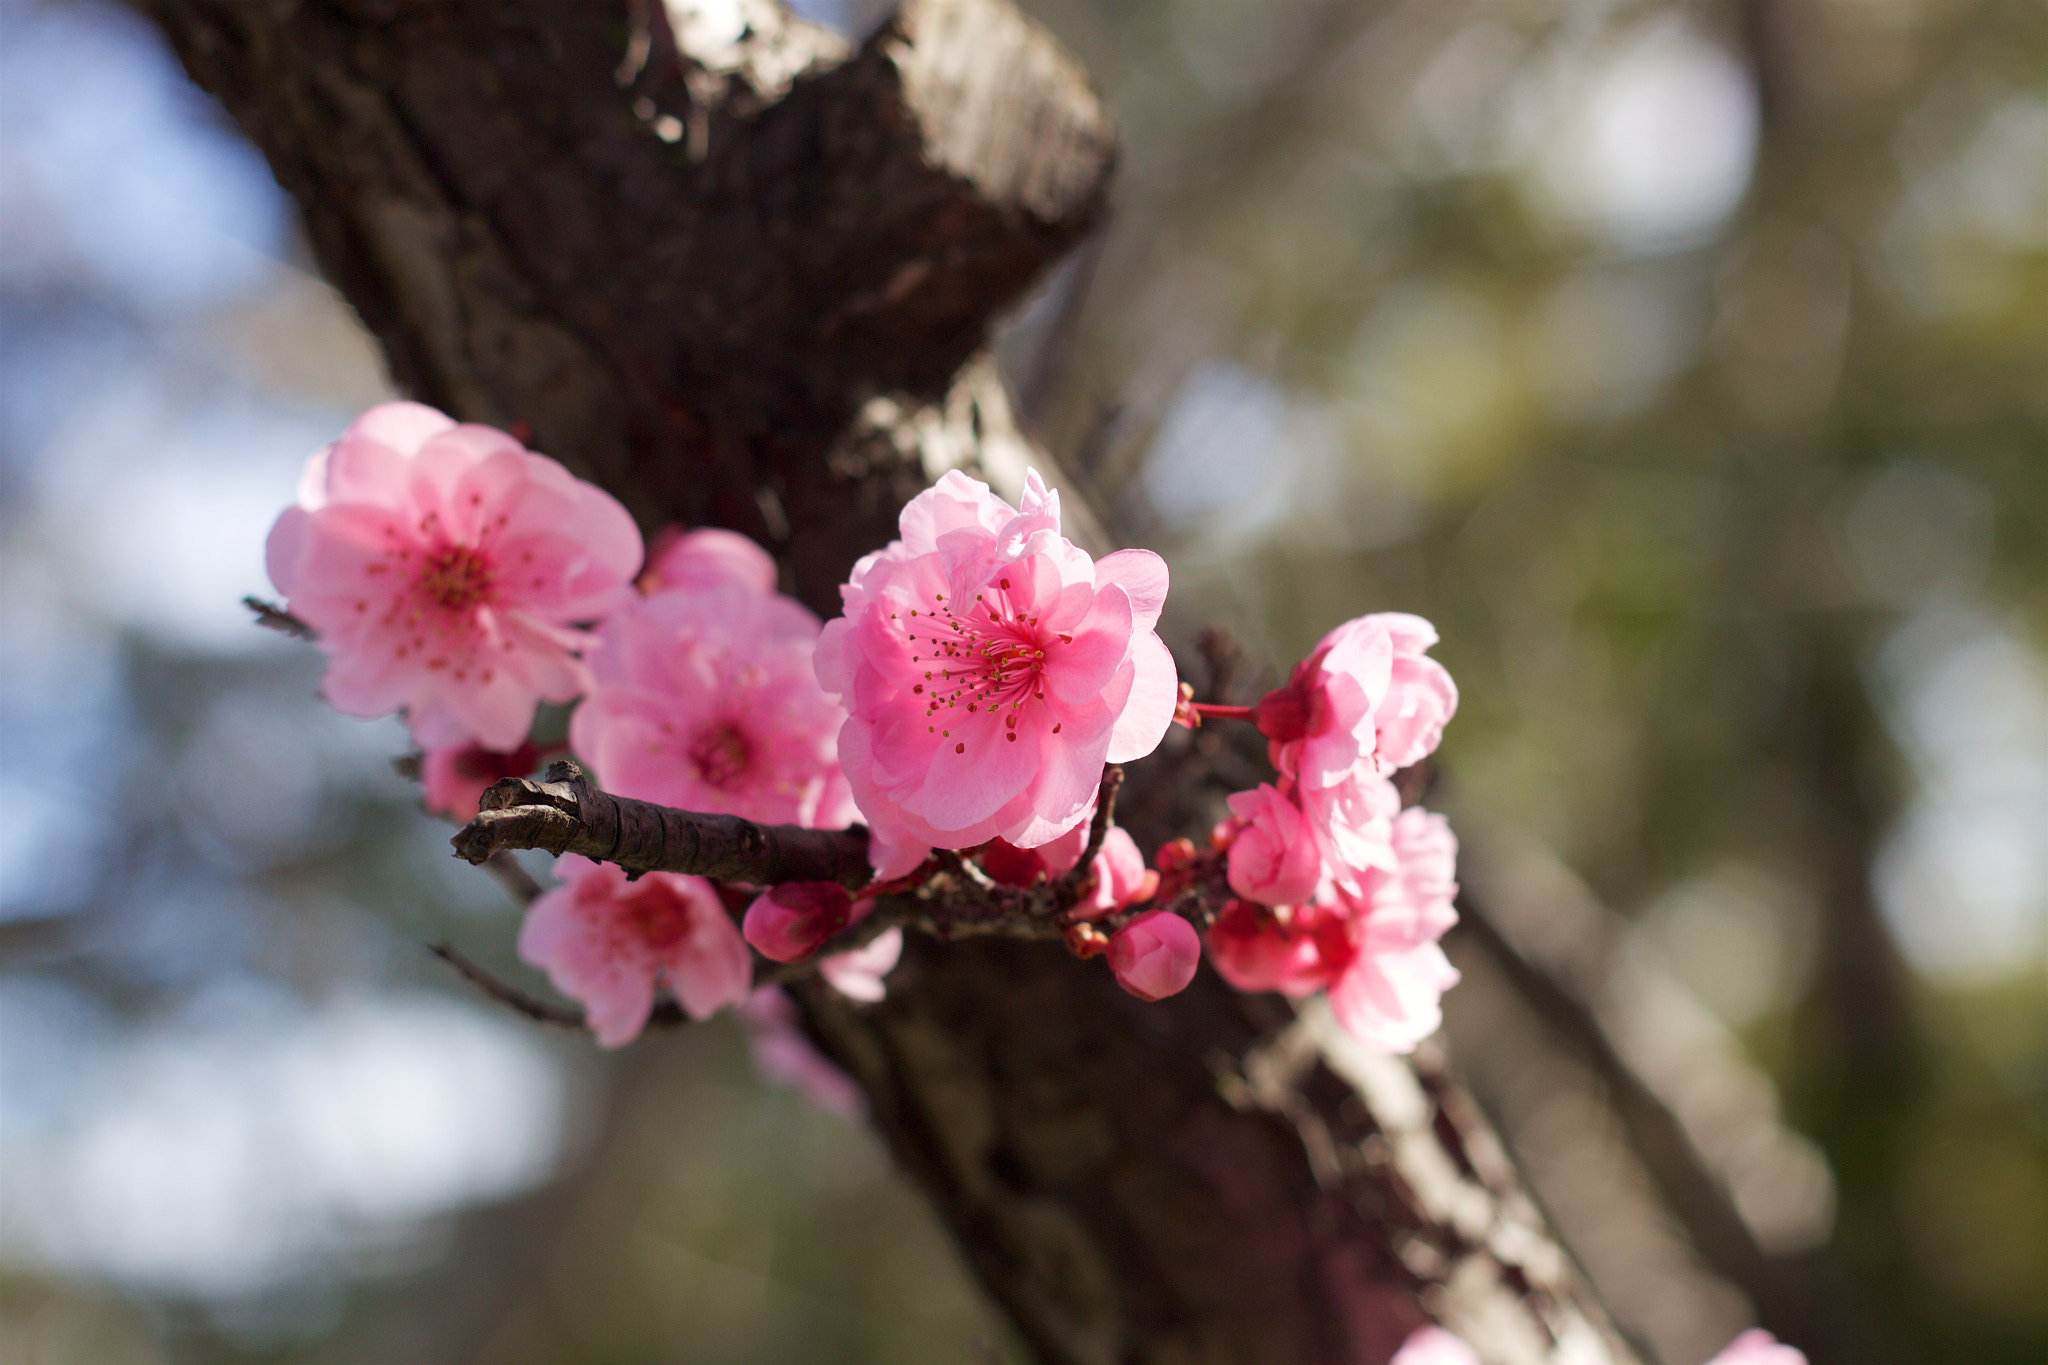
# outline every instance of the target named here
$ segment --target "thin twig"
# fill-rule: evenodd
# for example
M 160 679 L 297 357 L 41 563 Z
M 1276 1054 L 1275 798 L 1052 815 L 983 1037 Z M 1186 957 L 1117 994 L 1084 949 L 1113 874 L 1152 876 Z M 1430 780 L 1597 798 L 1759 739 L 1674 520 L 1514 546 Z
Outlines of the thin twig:
M 523 907 L 531 905 L 543 892 L 543 888 L 507 850 L 497 850 L 485 860 L 484 867 L 516 903 Z
M 452 967 L 473 985 L 492 999 L 538 1022 L 569 1028 L 582 1028 L 586 1021 L 581 1008 L 556 1005 L 542 1001 L 501 980 L 444 941 L 427 945 L 429 951 Z
M 1221 624 L 1212 624 L 1203 628 L 1198 638 L 1197 648 L 1208 670 L 1208 701 L 1218 704 L 1227 703 L 1238 667 L 1244 655 L 1232 633 Z
M 427 945 L 429 951 L 448 964 L 486 996 L 537 1022 L 560 1027 L 580 1029 L 586 1026 L 586 1015 L 580 1007 L 557 1005 L 541 1000 L 504 981 L 444 941 Z M 672 1027 L 691 1022 L 689 1017 L 673 999 L 664 997 L 655 1000 L 646 1027 Z
M 242 598 L 242 604 L 254 614 L 256 625 L 278 631 L 291 637 L 310 641 L 316 638 L 316 633 L 310 625 L 274 604 L 251 595 Z
M 1108 830 L 1113 823 L 1116 798 L 1124 779 L 1122 766 L 1112 765 L 1105 768 L 1101 778 L 1096 805 L 1087 843 L 1079 861 L 1062 877 L 1055 899 L 1058 908 L 1065 909 L 1077 902 L 1083 893 L 1082 888 L 1092 876 L 1093 863 L 1100 852 Z

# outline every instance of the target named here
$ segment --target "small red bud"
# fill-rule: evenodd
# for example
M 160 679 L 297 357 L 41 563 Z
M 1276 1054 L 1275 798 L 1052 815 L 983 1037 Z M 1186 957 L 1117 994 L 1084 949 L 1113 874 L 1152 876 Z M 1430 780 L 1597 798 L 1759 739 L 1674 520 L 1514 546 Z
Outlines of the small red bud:
M 991 879 L 1001 884 L 1020 888 L 1029 887 L 1047 876 L 1049 870 L 1044 858 L 1037 850 L 1018 848 L 1004 840 L 998 839 L 990 842 L 982 851 L 979 858 L 981 866 Z
M 1109 939 L 1098 927 L 1086 922 L 1077 922 L 1067 925 L 1063 932 L 1066 944 L 1071 952 L 1077 957 L 1085 960 L 1102 954 L 1109 948 Z

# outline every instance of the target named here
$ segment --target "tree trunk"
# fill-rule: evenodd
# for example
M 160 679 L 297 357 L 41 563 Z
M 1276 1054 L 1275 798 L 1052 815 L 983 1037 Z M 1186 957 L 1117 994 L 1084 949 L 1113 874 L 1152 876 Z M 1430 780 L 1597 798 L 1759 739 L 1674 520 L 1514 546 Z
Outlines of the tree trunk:
M 402 387 L 462 418 L 503 425 L 619 495 L 648 528 L 672 522 L 734 526 L 775 549 L 792 592 L 827 616 L 852 560 L 890 538 L 900 503 L 947 467 L 962 466 L 1011 487 L 1028 455 L 981 348 L 990 319 L 1089 228 L 1104 206 L 1114 138 L 1082 72 L 1004 0 L 928 0 L 910 5 L 860 49 L 749 0 L 739 24 L 646 1 L 568 5 L 537 0 L 140 0 L 298 198 L 319 261 L 378 337 Z M 1414 1326 L 1439 1318 L 1496 1365 L 1634 1360 L 1589 1300 L 1464 1094 L 1436 1063 L 1370 1056 L 1313 1006 L 1297 1017 L 1273 998 L 1239 996 L 1206 971 L 1173 1000 L 1144 1006 L 1117 990 L 1108 973 L 1045 944 L 913 941 L 884 1003 L 860 1007 L 823 988 L 800 991 L 814 1037 L 868 1089 L 878 1126 L 1027 1339 L 1047 1362 L 1385 1362 Z

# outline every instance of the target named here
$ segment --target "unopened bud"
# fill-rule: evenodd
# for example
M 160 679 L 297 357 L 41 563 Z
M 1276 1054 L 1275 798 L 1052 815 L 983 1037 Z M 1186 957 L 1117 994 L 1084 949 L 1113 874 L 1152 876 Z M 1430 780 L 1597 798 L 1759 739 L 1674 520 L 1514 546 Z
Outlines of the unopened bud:
M 1258 730 L 1270 740 L 1283 744 L 1302 738 L 1307 729 L 1309 698 L 1304 689 L 1291 683 L 1269 693 L 1252 707 L 1252 718 Z
M 742 929 L 745 940 L 765 956 L 777 962 L 797 962 L 809 957 L 818 947 L 854 919 L 854 905 L 848 889 L 834 882 L 811 881 L 778 883 L 754 901 L 745 914 Z
M 1085 960 L 1102 954 L 1108 949 L 1110 940 L 1099 928 L 1088 922 L 1078 922 L 1067 925 L 1063 932 L 1066 945 L 1075 956 Z

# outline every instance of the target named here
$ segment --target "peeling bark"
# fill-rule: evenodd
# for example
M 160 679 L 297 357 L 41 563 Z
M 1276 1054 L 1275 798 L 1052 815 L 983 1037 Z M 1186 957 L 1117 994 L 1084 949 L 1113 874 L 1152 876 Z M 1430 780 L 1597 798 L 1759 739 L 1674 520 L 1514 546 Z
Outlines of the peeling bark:
M 189 70 L 247 130 L 301 206 L 320 263 L 379 338 L 400 385 L 461 418 L 502 424 L 620 496 L 644 524 L 730 525 L 775 549 L 793 593 L 828 615 L 852 559 L 889 539 L 900 503 L 948 466 L 1002 475 L 1027 454 L 979 350 L 989 320 L 1086 231 L 1102 210 L 1114 151 L 1106 117 L 1072 62 L 1002 0 L 922 0 L 855 51 L 761 3 L 741 33 L 674 28 L 659 4 L 516 0 L 138 0 L 168 33 Z M 867 1089 L 878 1126 L 1027 1339 L 1047 1362 L 1383 1362 L 1422 1321 L 1440 1318 L 1494 1365 L 1630 1361 L 1516 1183 L 1491 1134 L 1439 1065 L 1366 1055 L 1315 1008 L 1297 1018 L 1274 998 L 1239 996 L 1206 970 L 1181 997 L 1143 1005 L 1055 945 L 988 939 L 942 945 L 914 940 L 885 1003 L 860 1007 L 809 981 L 794 985 L 815 1039 Z

